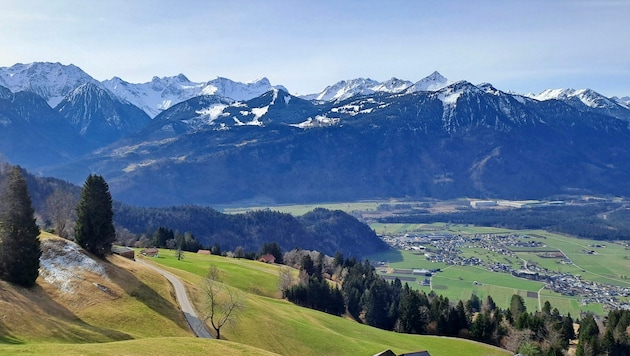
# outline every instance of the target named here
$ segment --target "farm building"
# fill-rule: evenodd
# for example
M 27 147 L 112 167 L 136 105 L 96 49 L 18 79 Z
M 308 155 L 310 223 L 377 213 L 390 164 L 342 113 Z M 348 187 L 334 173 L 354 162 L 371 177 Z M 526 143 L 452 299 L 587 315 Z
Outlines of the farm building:
M 113 253 L 129 259 L 134 260 L 135 258 L 135 252 L 132 248 L 121 246 L 112 246 L 111 250 L 112 252 Z
M 148 257 L 158 257 L 159 255 L 159 250 L 156 248 L 147 248 L 140 251 L 141 254 Z
M 258 261 L 266 263 L 270 263 L 271 264 L 275 263 L 275 258 L 274 256 L 270 254 L 268 254 L 261 256 L 258 260 Z
M 211 255 L 212 254 L 210 250 L 205 250 L 201 249 L 197 251 L 198 254 L 209 255 Z

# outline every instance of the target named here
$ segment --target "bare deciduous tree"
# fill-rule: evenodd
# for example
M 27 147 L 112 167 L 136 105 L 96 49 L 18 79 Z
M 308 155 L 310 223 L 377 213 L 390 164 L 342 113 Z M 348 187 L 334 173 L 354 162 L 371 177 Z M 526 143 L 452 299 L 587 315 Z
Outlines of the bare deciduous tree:
M 285 297 L 285 292 L 290 288 L 296 283 L 296 279 L 294 277 L 290 268 L 286 266 L 284 266 L 280 268 L 279 273 L 279 280 L 278 285 L 279 289 L 282 294 L 283 297 Z
M 56 189 L 46 198 L 46 205 L 48 209 L 50 219 L 56 232 L 60 237 L 67 238 L 73 235 L 72 226 L 71 226 L 76 219 L 76 213 L 75 209 L 79 199 L 69 192 Z
M 205 281 L 205 295 L 207 305 L 205 313 L 205 321 L 210 323 L 216 334 L 217 339 L 221 338 L 220 329 L 227 324 L 236 321 L 237 313 L 245 307 L 242 295 L 236 290 L 220 282 L 221 272 L 216 266 L 211 266 Z

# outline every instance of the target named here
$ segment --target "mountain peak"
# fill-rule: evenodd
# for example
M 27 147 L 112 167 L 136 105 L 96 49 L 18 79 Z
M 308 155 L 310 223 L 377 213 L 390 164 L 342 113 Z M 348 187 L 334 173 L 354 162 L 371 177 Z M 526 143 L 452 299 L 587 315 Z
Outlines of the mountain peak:
M 421 91 L 436 91 L 441 89 L 450 84 L 447 78 L 441 75 L 438 71 L 435 71 L 428 76 L 420 80 L 408 88 L 406 92 L 411 93 Z
M 0 84 L 8 88 L 13 92 L 24 91 L 28 91 L 36 93 L 46 99 L 49 105 L 53 107 L 66 95 L 79 86 L 88 82 L 99 83 L 97 81 L 75 65 L 65 65 L 58 62 L 54 63 L 46 62 L 32 62 L 34 63 L 24 64 L 19 63 L 7 68 L 7 67 L 0 68 Z

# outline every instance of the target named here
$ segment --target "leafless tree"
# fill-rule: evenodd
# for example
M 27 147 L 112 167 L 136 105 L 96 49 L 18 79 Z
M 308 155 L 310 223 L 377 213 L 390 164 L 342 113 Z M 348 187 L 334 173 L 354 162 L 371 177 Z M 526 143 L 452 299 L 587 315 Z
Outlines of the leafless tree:
M 221 272 L 216 266 L 210 266 L 205 282 L 205 294 L 207 306 L 205 312 L 205 321 L 210 323 L 216 334 L 217 339 L 221 338 L 220 329 L 227 324 L 235 321 L 238 313 L 245 306 L 242 295 L 236 290 L 220 282 Z
M 46 205 L 48 209 L 50 219 L 57 234 L 64 238 L 68 238 L 73 235 L 71 231 L 73 227 L 72 224 L 76 219 L 76 207 L 79 199 L 69 192 L 56 189 L 46 198 Z
M 279 273 L 279 280 L 278 285 L 279 289 L 282 294 L 283 298 L 285 296 L 285 292 L 290 288 L 296 283 L 296 280 L 293 275 L 290 268 L 286 266 L 284 266 L 280 268 Z
M 175 254 L 176 257 L 178 261 L 184 259 L 184 252 L 181 247 L 182 246 L 178 246 L 176 251 Z

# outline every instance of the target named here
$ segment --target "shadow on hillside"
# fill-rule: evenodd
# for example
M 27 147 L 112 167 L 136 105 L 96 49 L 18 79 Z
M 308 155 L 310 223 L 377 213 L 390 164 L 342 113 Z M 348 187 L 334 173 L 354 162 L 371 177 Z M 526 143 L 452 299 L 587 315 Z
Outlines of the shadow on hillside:
M 187 331 L 191 331 L 178 305 L 166 299 L 128 270 L 118 267 L 115 272 L 117 276 L 116 280 L 111 279 L 129 295 L 145 305 L 152 310 L 166 318 L 173 321 L 179 327 Z M 112 265 L 114 263 L 108 262 Z
M 24 342 L 15 337 L 10 333 L 8 331 L 5 325 L 0 320 L 0 344 L 23 344 Z
M 403 258 L 402 253 L 398 250 L 392 249 L 390 249 L 385 252 L 376 254 L 371 256 L 369 256 L 371 260 L 375 260 L 387 262 L 391 263 L 398 262 L 402 262 Z
M 74 343 L 79 342 L 95 342 L 128 340 L 133 339 L 130 335 L 116 330 L 94 326 L 84 321 L 71 311 L 51 298 L 45 290 L 40 285 L 36 285 L 30 289 L 18 288 L 15 289 L 16 293 L 20 294 L 27 300 L 31 301 L 34 306 L 33 315 L 41 315 L 43 319 L 47 314 L 50 318 L 41 321 L 48 331 L 59 341 L 66 341 Z M 97 335 L 104 337 L 100 339 Z

